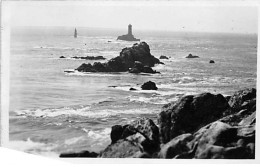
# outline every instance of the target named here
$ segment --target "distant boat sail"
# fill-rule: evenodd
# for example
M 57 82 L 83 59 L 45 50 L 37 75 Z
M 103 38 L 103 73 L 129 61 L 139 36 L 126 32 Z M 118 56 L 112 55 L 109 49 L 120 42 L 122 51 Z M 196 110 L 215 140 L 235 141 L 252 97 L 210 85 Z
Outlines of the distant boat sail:
M 77 38 L 77 32 L 76 27 L 74 33 L 74 38 Z

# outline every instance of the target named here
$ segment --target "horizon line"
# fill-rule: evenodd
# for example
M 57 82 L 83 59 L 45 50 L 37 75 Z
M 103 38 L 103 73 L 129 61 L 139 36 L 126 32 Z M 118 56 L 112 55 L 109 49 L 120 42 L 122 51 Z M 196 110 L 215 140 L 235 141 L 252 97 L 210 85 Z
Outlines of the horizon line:
M 134 31 L 141 31 L 158 32 L 175 33 L 200 33 L 217 34 L 231 34 L 248 35 L 258 35 L 258 32 L 228 32 L 210 31 L 197 31 L 173 30 L 154 29 L 141 29 L 135 28 Z M 39 27 L 45 28 L 43 27 L 50 28 L 57 28 L 61 27 L 66 28 L 81 28 L 98 29 L 102 29 L 119 30 L 127 30 L 127 28 L 123 28 L 107 27 L 97 27 L 79 26 L 48 26 L 50 25 L 44 26 L 39 25 L 31 26 L 20 26 L 14 25 L 16 26 L 10 26 L 10 28 L 27 27 L 32 27 L 41 28 Z

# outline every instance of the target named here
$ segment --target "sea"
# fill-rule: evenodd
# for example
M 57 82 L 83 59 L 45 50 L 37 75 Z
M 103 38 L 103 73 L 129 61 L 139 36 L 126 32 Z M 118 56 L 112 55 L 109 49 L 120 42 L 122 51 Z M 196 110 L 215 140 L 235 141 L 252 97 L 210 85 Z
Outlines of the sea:
M 90 60 L 72 59 L 73 56 L 102 56 L 107 59 L 98 62 L 105 62 L 117 56 L 123 48 L 132 46 L 135 42 L 117 40 L 117 36 L 126 34 L 127 30 L 77 27 L 78 38 L 73 37 L 75 27 L 12 27 L 11 32 L 10 44 L 11 48 L 10 63 L 10 102 L 9 125 L 9 140 L 8 147 L 29 153 L 51 157 L 59 157 L 59 153 L 80 152 L 85 150 L 99 152 L 111 143 L 110 137 L 111 127 L 116 124 L 124 125 L 138 118 L 145 117 L 152 119 L 157 125 L 157 116 L 160 112 L 163 105 L 176 101 L 183 96 L 209 92 L 214 94 L 231 95 L 240 89 L 256 87 L 257 67 L 257 34 L 239 34 L 215 33 L 156 31 L 133 30 L 135 37 L 144 41 L 150 46 L 151 54 L 158 58 L 162 55 L 170 58 L 161 60 L 164 64 L 156 65 L 153 69 L 161 73 L 155 74 L 132 74 L 127 72 L 113 73 L 87 73 L 79 72 L 67 73 L 63 71 L 76 69 L 83 63 L 93 63 L 98 60 Z M 141 85 L 149 80 L 156 83 L 158 90 L 141 90 Z M 185 58 L 190 53 L 201 58 L 189 59 Z M 136 88 L 136 91 L 129 91 L 130 88 Z M 60 56 L 67 57 L 61 60 Z M 208 62 L 214 60 L 213 64 Z

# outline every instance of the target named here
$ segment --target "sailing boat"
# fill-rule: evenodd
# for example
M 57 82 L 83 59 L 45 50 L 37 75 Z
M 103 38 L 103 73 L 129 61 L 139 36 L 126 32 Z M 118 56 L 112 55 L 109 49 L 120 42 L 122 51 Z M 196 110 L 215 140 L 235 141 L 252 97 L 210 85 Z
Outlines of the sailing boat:
M 76 27 L 74 33 L 74 38 L 77 38 L 77 32 Z

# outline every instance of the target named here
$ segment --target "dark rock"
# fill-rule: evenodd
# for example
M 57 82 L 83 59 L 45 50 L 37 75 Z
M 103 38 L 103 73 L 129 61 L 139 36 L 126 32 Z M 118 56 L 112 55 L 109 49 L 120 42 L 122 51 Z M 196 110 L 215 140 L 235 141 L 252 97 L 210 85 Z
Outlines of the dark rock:
M 152 67 L 156 64 L 162 64 L 158 59 L 151 55 L 149 46 L 146 42 L 142 42 L 138 44 L 134 44 L 131 48 L 125 48 L 120 52 L 120 56 L 118 56 L 109 60 L 109 61 L 105 63 L 100 63 L 96 68 L 95 63 L 93 65 L 89 64 L 83 64 L 75 70 L 77 70 L 81 72 L 125 72 L 134 67 L 137 64 L 134 62 L 140 62 L 143 66 Z M 139 71 L 143 72 L 142 70 Z
M 123 131 L 124 130 L 122 126 L 120 125 L 114 125 L 116 126 L 112 126 L 110 136 L 112 143 L 114 143 L 121 138 Z
M 187 143 L 193 139 L 193 136 L 190 134 L 185 134 L 178 136 L 173 139 L 161 147 L 161 149 L 158 156 L 161 158 L 167 159 L 175 157 L 176 155 L 185 153 L 189 151 L 190 149 L 187 145 Z
M 148 139 L 153 142 L 158 144 L 159 142 L 159 130 L 158 128 L 151 119 L 145 118 L 140 118 L 140 119 L 133 121 L 130 125 L 134 127 L 134 129 L 143 135 Z
M 61 56 L 59 57 L 61 58 L 65 58 L 67 57 Z
M 236 141 L 237 141 L 237 129 L 227 124 L 217 121 L 203 128 L 206 130 L 201 130 L 195 134 L 195 140 L 198 141 L 198 147 L 196 153 L 197 154 L 201 152 L 206 149 L 207 146 L 208 148 L 208 144 L 226 147 L 228 146 L 226 145 Z
M 229 107 L 227 102 L 225 98 L 221 94 L 215 95 L 208 93 L 204 93 L 194 96 L 193 95 L 185 96 L 181 98 L 176 102 L 171 103 L 164 106 L 163 107 L 162 111 L 159 115 L 158 121 L 161 137 L 161 142 L 166 143 L 175 137 L 181 134 L 185 133 L 189 133 L 193 132 L 197 130 L 201 127 L 220 118 L 223 111 Z
M 95 158 L 99 155 L 98 154 L 94 152 L 84 151 L 83 152 L 75 153 L 64 153 L 60 154 L 60 156 L 58 157 L 63 158 L 88 158 L 86 157 L 91 158 Z
M 134 88 L 131 88 L 128 90 L 133 91 L 138 90 Z
M 91 56 L 81 57 L 75 56 L 71 58 L 75 59 L 79 59 L 92 60 L 104 60 L 107 59 L 102 56 L 95 56 L 97 57 L 93 56 Z
M 210 60 L 209 63 L 215 63 L 215 61 L 214 60 Z
M 199 56 L 194 55 L 190 54 L 185 58 L 199 58 Z
M 141 151 L 138 145 L 137 145 L 133 142 L 127 140 L 123 140 L 121 139 L 115 143 L 108 146 L 105 150 L 101 152 L 100 157 L 105 158 L 126 158 L 133 157 L 137 153 Z
M 142 72 L 145 73 L 149 73 L 153 74 L 156 73 L 160 73 L 155 71 L 150 67 L 146 66 L 145 65 Z
M 159 88 L 157 88 L 155 83 L 151 81 L 147 81 L 149 82 L 146 82 L 141 86 L 142 90 L 156 90 Z
M 160 146 L 159 139 L 159 130 L 157 126 L 153 123 L 153 121 L 147 118 L 141 118 L 137 120 L 136 120 L 129 124 L 124 126 L 117 125 L 112 127 L 111 136 L 112 144 L 108 147 L 113 147 L 113 151 L 115 149 L 113 145 L 119 142 L 119 141 L 122 142 L 122 140 L 130 141 L 132 142 L 134 146 L 138 146 L 142 152 L 144 151 L 148 153 L 152 153 L 159 149 L 159 144 Z
M 135 158 L 152 158 L 151 155 L 146 152 L 138 152 L 132 157 Z
M 167 56 L 161 55 L 159 59 L 169 59 Z
M 252 100 L 256 98 L 256 89 L 254 88 L 250 88 L 252 89 L 247 89 L 241 90 L 237 92 L 232 96 L 231 97 L 229 101 L 228 102 L 233 112 L 236 112 L 241 110 L 242 109 L 242 105 L 245 101 Z

